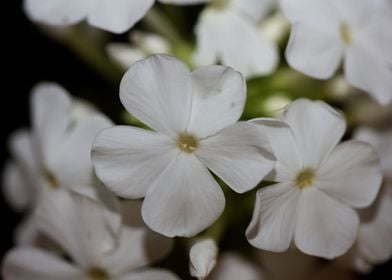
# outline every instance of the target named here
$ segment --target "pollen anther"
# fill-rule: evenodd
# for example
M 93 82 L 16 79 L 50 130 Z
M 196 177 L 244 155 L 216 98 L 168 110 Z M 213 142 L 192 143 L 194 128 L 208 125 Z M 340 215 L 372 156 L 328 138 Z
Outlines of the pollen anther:
M 303 169 L 298 175 L 296 179 L 296 186 L 301 190 L 312 185 L 314 183 L 315 177 L 315 172 L 314 170 L 310 168 L 305 168 L 307 169 Z
M 193 153 L 196 149 L 198 145 L 197 139 L 192 135 L 184 133 L 182 134 L 180 134 L 177 141 L 177 147 L 182 151 L 188 153 Z

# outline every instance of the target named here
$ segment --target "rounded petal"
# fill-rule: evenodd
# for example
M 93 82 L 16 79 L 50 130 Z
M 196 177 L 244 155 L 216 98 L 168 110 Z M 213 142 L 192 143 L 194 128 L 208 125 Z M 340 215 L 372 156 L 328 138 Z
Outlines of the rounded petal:
M 317 172 L 317 187 L 334 198 L 354 207 L 364 207 L 368 206 L 374 201 L 381 186 L 382 178 L 378 157 L 371 146 L 363 142 L 353 140 L 342 143 L 333 150 Z
M 239 13 L 243 13 L 245 17 L 249 17 L 257 23 L 258 22 L 262 19 L 264 15 L 268 14 L 274 7 L 277 3 L 277 1 L 273 0 L 232 0 L 229 6 L 234 10 Z
M 191 111 L 192 93 L 190 73 L 186 65 L 173 57 L 165 55 L 155 55 L 136 63 L 128 70 L 121 81 L 120 90 L 120 99 L 127 111 L 153 129 L 176 139 L 177 135 L 185 131 L 189 121 Z
M 72 259 L 82 267 L 88 267 L 95 264 L 101 256 L 114 248 L 119 229 L 118 227 L 112 228 L 114 224 L 118 225 L 119 223 L 112 223 L 113 215 L 108 216 L 106 207 L 84 196 L 64 190 L 58 190 L 47 194 L 37 211 L 37 220 L 40 230 L 59 244 L 62 248 L 68 252 Z
M 344 254 L 353 244 L 357 236 L 359 221 L 358 215 L 353 209 L 323 193 L 323 192 L 312 186 L 302 191 L 298 205 L 298 215 L 294 238 L 296 246 L 303 252 L 307 254 L 331 259 Z
M 143 219 L 150 228 L 162 234 L 170 237 L 177 236 L 191 237 L 210 226 L 221 214 L 225 205 L 225 199 L 222 191 L 220 187 L 208 171 L 195 156 L 184 153 L 180 153 L 175 160 L 166 169 L 156 181 L 154 185 L 150 188 L 143 203 L 142 212 Z
M 118 126 L 116 127 L 107 129 L 98 134 L 93 145 L 92 156 L 92 161 L 94 165 L 97 176 L 110 190 L 120 196 L 130 198 L 137 198 L 144 197 L 149 189 L 168 165 L 172 162 L 178 152 L 174 142 L 164 135 L 146 130 L 127 126 Z
M 287 61 L 292 68 L 312 77 L 320 79 L 329 79 L 336 71 L 341 62 L 343 53 L 343 42 L 340 40 L 339 33 L 326 32 L 322 30 L 318 29 L 313 26 L 300 23 L 295 23 L 292 27 L 290 37 L 285 54 Z
M 90 24 L 96 27 L 115 33 L 122 33 L 128 30 L 144 16 L 154 3 L 154 0 L 133 1 L 125 0 L 116 0 L 114 4 L 112 0 L 94 0 L 94 4 L 91 6 L 91 10 L 89 11 L 87 19 Z
M 380 57 L 374 54 L 379 52 L 381 49 L 368 49 L 358 44 L 349 49 L 346 54 L 344 67 L 346 80 L 352 85 L 370 93 L 380 104 L 385 105 L 392 102 L 392 69 L 391 71 L 392 60 L 386 61 L 386 57 Z M 366 39 L 370 40 L 372 39 L 368 38 Z
M 201 16 L 195 30 L 197 38 L 197 49 L 194 58 L 196 64 L 201 65 L 211 64 L 219 60 L 224 64 L 232 67 L 247 77 L 270 74 L 276 68 L 278 61 L 278 55 L 276 46 L 261 35 L 260 31 L 254 23 L 236 13 L 229 11 L 218 11 L 214 9 L 207 9 Z
M 104 267 L 113 274 L 120 275 L 132 270 L 145 266 L 165 257 L 169 253 L 172 248 L 173 243 L 173 239 L 168 238 L 151 231 L 144 223 L 141 216 L 141 201 L 122 201 L 122 207 L 123 227 L 118 241 L 118 245 L 112 253 L 105 255 L 102 261 L 102 266 Z
M 190 275 L 199 279 L 205 279 L 210 273 L 214 267 L 216 263 L 217 255 L 219 250 L 214 240 L 212 239 L 205 239 L 195 243 L 191 248 L 189 253 L 190 263 Z
M 213 65 L 199 68 L 191 74 L 193 90 L 192 109 L 191 118 L 188 127 L 188 131 L 196 135 L 200 138 L 211 136 L 220 130 L 236 122 L 242 114 L 244 108 L 246 97 L 246 86 L 245 81 L 241 74 L 228 67 Z
M 114 279 L 118 280 L 179 280 L 179 278 L 173 273 L 169 271 L 164 269 L 149 268 L 144 270 L 139 271 L 131 272 L 127 274 L 119 276 Z
M 310 167 L 318 167 L 322 162 L 335 147 L 339 142 L 345 131 L 346 127 L 344 116 L 326 103 L 319 101 L 312 101 L 305 99 L 298 99 L 290 104 L 285 112 L 283 119 L 290 127 L 294 135 L 299 154 L 302 159 L 303 168 Z
M 59 257 L 38 249 L 25 247 L 24 248 L 14 249 L 8 253 L 3 261 L 2 268 L 2 276 L 6 279 L 29 280 L 67 280 L 71 279 L 80 280 L 84 279 L 84 273 L 74 266 L 66 262 Z
M 91 2 L 90 0 L 86 0 L 82 1 L 78 0 L 24 0 L 24 9 L 29 18 L 33 20 L 54 25 L 59 25 L 59 26 L 75 24 L 85 18 L 90 8 Z
M 145 56 L 143 52 L 137 48 L 132 47 L 129 43 L 123 44 L 125 43 L 109 43 L 106 49 L 107 53 L 108 53 L 109 57 L 125 69 L 127 69 L 131 67 L 134 63 L 141 59 L 145 58 Z
M 293 238 L 297 217 L 297 206 L 299 199 L 300 193 L 296 187 L 290 183 L 279 183 L 262 189 L 257 192 L 256 202 L 252 219 L 246 231 L 246 236 L 249 242 L 255 247 L 261 249 L 277 252 L 282 252 L 287 250 Z
M 64 135 L 61 142 L 57 143 L 58 149 L 53 152 L 52 161 L 50 164 L 50 168 L 59 183 L 67 187 L 82 185 L 93 186 L 96 179 L 93 170 L 93 166 L 91 160 L 91 152 L 93 141 L 98 133 L 99 132 L 104 129 L 112 126 L 112 122 L 103 115 L 99 114 L 96 114 L 79 121 L 69 128 L 66 135 Z M 74 188 L 76 192 L 78 190 Z
M 266 136 L 260 133 L 256 125 L 244 122 L 239 122 L 222 130 L 215 135 L 208 138 L 200 142 L 200 147 L 196 150 L 196 154 L 205 165 L 220 178 L 231 188 L 237 192 L 242 193 L 253 188 L 273 169 L 274 163 L 274 158 L 269 151 L 269 144 Z

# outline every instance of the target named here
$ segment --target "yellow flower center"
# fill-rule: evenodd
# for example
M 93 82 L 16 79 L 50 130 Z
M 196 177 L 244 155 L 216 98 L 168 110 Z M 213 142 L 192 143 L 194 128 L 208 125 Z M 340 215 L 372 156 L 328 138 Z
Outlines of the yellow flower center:
M 103 270 L 99 268 L 93 267 L 89 269 L 87 273 L 88 277 L 88 280 L 109 280 L 109 277 L 107 273 Z
M 314 183 L 315 177 L 315 172 L 314 170 L 310 168 L 305 168 L 307 169 L 303 169 L 298 175 L 296 179 L 296 186 L 301 190 L 312 185 Z
M 54 190 L 58 188 L 59 184 L 57 180 L 53 174 L 49 170 L 45 169 L 42 172 L 43 175 L 50 188 Z
M 180 134 L 177 141 L 177 147 L 182 151 L 188 153 L 193 153 L 196 149 L 198 145 L 198 142 L 196 138 L 192 135 L 185 133 L 181 134 Z
M 341 37 L 343 41 L 346 45 L 349 45 L 353 42 L 352 37 L 350 33 L 350 29 L 348 25 L 346 23 L 342 23 L 340 27 L 340 31 Z

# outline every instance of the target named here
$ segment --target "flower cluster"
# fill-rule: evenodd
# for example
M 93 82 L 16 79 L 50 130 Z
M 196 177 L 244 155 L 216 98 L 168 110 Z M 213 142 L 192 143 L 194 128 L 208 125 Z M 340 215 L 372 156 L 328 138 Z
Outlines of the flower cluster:
M 6 254 L 2 264 L 2 275 L 6 280 L 53 279 L 124 280 L 174 280 L 191 276 L 200 279 L 318 279 L 335 274 L 350 279 L 350 271 L 369 272 L 373 266 L 387 261 L 392 255 L 392 223 L 389 217 L 392 213 L 392 128 L 383 115 L 377 121 L 378 127 L 366 127 L 350 104 L 354 103 L 357 107 L 372 104 L 369 110 L 375 114 L 384 107 L 389 115 L 392 98 L 392 34 L 385 26 L 392 25 L 392 4 L 386 0 L 160 0 L 161 4 L 153 8 L 154 0 L 55 0 L 24 0 L 24 10 L 33 21 L 45 24 L 50 32 L 73 31 L 90 30 L 80 21 L 114 33 L 125 33 L 145 16 L 153 30 L 132 32 L 131 43 L 108 43 L 105 47 L 108 57 L 125 71 L 119 85 L 119 98 L 124 109 L 122 124 L 118 126 L 90 103 L 73 98 L 64 88 L 54 82 L 40 82 L 31 92 L 31 129 L 20 129 L 10 136 L 9 146 L 11 157 L 3 171 L 3 192 L 11 207 L 26 214 L 15 234 L 16 247 Z M 191 48 L 159 14 L 159 7 L 185 8 L 165 4 L 187 5 L 204 4 L 194 27 L 196 44 Z M 285 65 L 279 65 L 280 49 L 284 50 L 288 65 L 304 74 L 296 73 Z M 336 74 L 343 59 L 343 88 L 338 86 Z M 356 92 L 355 87 L 368 92 L 377 103 Z M 176 266 L 188 258 L 189 273 Z M 235 247 L 233 239 L 248 241 Z

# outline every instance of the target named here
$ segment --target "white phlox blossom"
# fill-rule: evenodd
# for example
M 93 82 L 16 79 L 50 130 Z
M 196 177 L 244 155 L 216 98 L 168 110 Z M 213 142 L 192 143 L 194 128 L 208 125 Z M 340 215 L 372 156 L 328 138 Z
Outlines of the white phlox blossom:
M 170 54 L 171 48 L 170 44 L 165 38 L 160 36 L 156 34 L 143 32 L 139 31 L 135 31 L 130 34 L 130 43 L 111 43 L 106 47 L 107 52 L 112 59 L 125 69 L 127 69 L 132 66 L 135 62 L 153 54 Z
M 170 272 L 162 269 L 146 268 L 148 264 L 165 256 L 171 248 L 171 240 L 154 233 L 145 226 L 140 218 L 140 202 L 127 202 L 123 207 L 123 227 L 119 235 L 111 230 L 109 225 L 104 222 L 106 214 L 98 202 L 67 190 L 60 190 L 51 196 L 47 196 L 37 211 L 37 221 L 41 230 L 63 248 L 70 260 L 63 259 L 60 255 L 53 254 L 39 248 L 25 246 L 13 249 L 6 255 L 2 268 L 2 275 L 5 280 L 87 280 L 178 280 L 176 276 Z
M 115 33 L 122 33 L 126 31 L 144 17 L 144 16 L 153 5 L 156 0 L 24 0 L 24 8 L 29 18 L 35 21 L 57 26 L 65 26 L 72 25 L 85 20 L 91 25 L 98 28 Z M 158 1 L 164 3 L 183 4 L 192 4 L 202 2 L 202 0 L 160 0 Z
M 338 144 L 346 129 L 344 117 L 324 102 L 300 99 L 290 103 L 281 120 L 261 119 L 253 121 L 263 125 L 260 129 L 268 135 L 273 152 L 277 159 L 274 171 L 270 174 L 269 179 L 277 183 L 262 189 L 257 192 L 255 209 L 252 220 L 246 232 L 246 236 L 252 245 L 261 249 L 277 252 L 287 251 L 293 239 L 297 248 L 307 254 L 331 259 L 344 254 L 353 244 L 357 236 L 359 221 L 358 215 L 353 208 L 363 208 L 368 206 L 374 201 L 381 185 L 382 177 L 377 154 L 369 144 L 356 140 L 348 141 Z
M 41 83 L 34 88 L 31 95 L 31 108 L 32 130 L 22 129 L 13 134 L 10 139 L 10 148 L 13 159 L 8 163 L 3 175 L 3 182 L 4 194 L 12 207 L 22 210 L 32 209 L 39 204 L 43 193 L 52 192 L 62 188 L 68 188 L 97 200 L 104 201 L 110 212 L 116 208 L 116 201 L 113 195 L 100 185 L 95 177 L 90 157 L 92 142 L 98 132 L 113 125 L 111 121 L 101 114 L 93 111 L 89 108 L 81 110 L 79 104 L 77 112 L 73 108 L 70 96 L 63 88 L 53 83 Z M 16 239 L 23 243 L 30 243 L 37 232 L 32 217 L 28 217 L 17 233 Z M 120 222 L 113 218 L 113 225 Z M 81 119 L 73 118 L 82 115 Z
M 97 137 L 93 145 L 92 159 L 97 175 L 108 188 L 118 195 L 125 198 L 138 198 L 145 197 L 142 209 L 142 216 L 147 225 L 154 230 L 167 236 L 193 236 L 209 226 L 221 215 L 225 205 L 225 199 L 222 190 L 209 171 L 214 173 L 236 192 L 242 193 L 254 188 L 273 167 L 274 159 L 267 150 L 269 146 L 266 137 L 260 133 L 256 125 L 244 122 L 236 123 L 242 113 L 246 97 L 245 82 L 241 74 L 228 67 L 212 65 L 200 68 L 190 73 L 186 65 L 172 57 L 164 55 L 155 55 L 134 64 L 123 77 L 120 87 L 120 100 L 128 112 L 155 131 L 126 126 L 119 126 L 103 130 Z
M 196 52 L 194 56 L 194 60 L 197 65 L 208 65 L 218 62 L 230 66 L 239 71 L 247 77 L 269 74 L 275 70 L 279 61 L 277 48 L 273 42 L 263 35 L 258 25 L 265 15 L 270 11 L 273 6 L 275 1 L 271 0 L 209 0 L 210 3 L 201 14 L 195 29 L 197 41 Z
M 368 92 L 380 103 L 384 105 L 392 101 L 392 34 L 388 27 L 392 25 L 392 3 L 388 0 L 280 0 L 282 10 L 292 24 L 292 29 L 289 42 L 286 51 L 286 57 L 291 67 L 315 78 L 324 79 L 331 78 L 340 65 L 343 57 L 344 65 L 344 74 L 347 81 L 354 86 Z
M 214 240 L 212 239 L 204 239 L 196 242 L 191 248 L 189 253 L 190 265 L 190 272 L 191 276 L 195 277 L 201 280 L 205 279 L 210 273 L 215 266 L 219 250 Z

